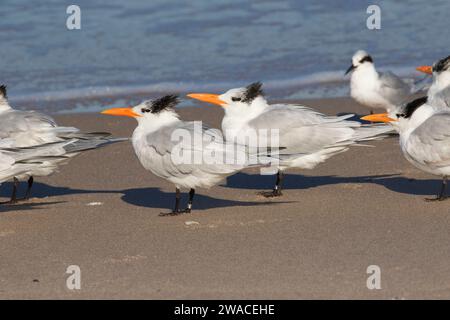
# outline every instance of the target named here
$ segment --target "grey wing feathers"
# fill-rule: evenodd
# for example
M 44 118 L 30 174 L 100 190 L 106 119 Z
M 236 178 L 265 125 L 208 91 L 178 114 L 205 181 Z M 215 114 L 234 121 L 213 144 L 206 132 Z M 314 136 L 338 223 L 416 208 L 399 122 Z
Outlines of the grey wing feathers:
M 380 72 L 380 79 L 383 85 L 385 86 L 393 89 L 409 91 L 411 87 L 408 83 L 404 81 L 399 77 L 393 73 L 388 71 L 386 72 Z
M 55 168 L 54 160 L 62 160 L 66 159 L 64 147 L 67 143 L 71 143 L 74 141 L 66 141 L 64 142 L 50 143 L 48 144 L 30 147 L 20 148 L 0 148 L 0 159 L 2 163 L 0 165 L 0 183 L 15 176 L 30 172 L 37 167 L 45 166 Z
M 412 132 L 409 138 L 409 143 L 406 148 L 406 150 L 414 159 L 422 159 L 423 163 L 437 167 L 446 166 L 450 165 L 450 114 L 439 113 L 434 115 L 427 120 L 420 126 L 416 130 Z
M 96 138 L 91 136 L 90 138 L 84 138 L 82 139 L 78 138 L 73 142 L 69 144 L 64 147 L 67 153 L 74 153 L 91 150 L 115 143 L 130 140 L 127 138 L 114 138 L 100 137 Z
M 394 105 L 398 105 L 405 102 L 409 96 L 414 92 L 412 86 L 404 81 L 396 75 L 390 72 L 380 72 L 380 81 L 382 85 L 381 89 L 384 97 L 386 97 L 388 101 Z
M 242 166 L 230 164 L 230 165 L 223 164 L 223 161 L 217 164 L 213 163 L 205 163 L 204 158 L 205 154 L 212 153 L 219 159 L 224 159 L 226 151 L 226 145 L 221 137 L 220 130 L 214 129 L 210 129 L 206 126 L 194 128 L 194 122 L 184 122 L 176 126 L 169 126 L 162 128 L 155 133 L 147 135 L 146 139 L 147 147 L 151 148 L 161 157 L 158 165 L 153 167 L 152 171 L 161 168 L 157 174 L 163 177 L 167 177 L 193 173 L 198 172 L 206 172 L 216 174 L 226 174 L 231 173 L 238 169 L 242 168 Z M 172 160 L 178 155 L 185 155 L 190 161 L 181 162 Z M 201 161 L 195 161 L 195 159 L 201 159 Z M 183 135 L 183 130 L 186 135 Z
M 359 122 L 346 120 L 354 115 L 350 114 L 341 116 L 328 116 L 302 106 L 284 105 L 275 105 L 276 108 L 272 108 L 249 123 L 254 129 L 275 129 L 279 130 L 279 142 L 281 147 L 287 148 L 279 152 L 282 154 L 304 154 L 316 152 L 326 148 L 348 145 L 352 142 L 354 131 L 353 129 L 362 126 Z
M 354 138 L 355 142 L 363 142 L 367 141 L 380 140 L 385 138 L 396 131 L 394 129 L 391 125 L 385 124 L 371 124 L 369 125 L 361 125 L 361 127 L 355 129 L 355 133 Z

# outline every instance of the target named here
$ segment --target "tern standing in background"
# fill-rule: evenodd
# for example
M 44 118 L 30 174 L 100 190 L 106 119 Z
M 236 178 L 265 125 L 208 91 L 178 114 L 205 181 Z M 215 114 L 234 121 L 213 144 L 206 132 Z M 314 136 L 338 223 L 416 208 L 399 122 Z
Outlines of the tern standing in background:
M 24 180 L 28 180 L 28 186 L 24 200 L 29 199 L 34 180 L 34 176 L 48 176 L 57 170 L 57 165 L 78 154 L 83 151 L 94 149 L 101 146 L 115 142 L 122 141 L 125 139 L 111 139 L 109 133 L 81 133 L 78 128 L 70 127 L 64 127 L 58 126 L 52 118 L 44 114 L 33 111 L 24 111 L 14 110 L 10 105 L 7 99 L 6 85 L 0 85 L 0 148 L 18 148 L 33 147 L 41 145 L 64 141 L 73 140 L 72 143 L 66 146 L 64 156 L 62 159 L 59 154 L 52 159 L 49 153 L 44 164 L 34 166 L 32 170 L 13 177 L 14 182 L 12 194 L 9 203 L 13 204 L 18 201 L 16 194 L 19 181 Z
M 361 104 L 371 108 L 382 108 L 389 112 L 397 106 L 406 102 L 410 96 L 418 90 L 412 81 L 407 83 L 391 72 L 378 72 L 375 67 L 372 57 L 365 51 L 359 50 L 352 56 L 352 64 L 348 69 L 345 74 L 351 73 L 350 88 L 351 97 Z
M 439 193 L 436 198 L 426 199 L 427 201 L 444 200 L 449 197 L 446 193 L 447 185 L 447 179 L 450 175 L 450 109 L 433 106 L 427 101 L 427 97 L 423 97 L 415 100 L 389 113 L 368 115 L 362 118 L 364 120 L 376 122 L 376 121 L 390 123 L 394 126 L 399 133 L 400 141 L 400 146 L 404 156 L 413 165 L 423 171 L 442 177 L 442 185 Z
M 226 177 L 246 167 L 246 165 L 237 163 L 211 162 L 205 163 L 204 158 L 205 152 L 214 153 L 217 159 L 225 159 L 228 151 L 235 146 L 218 138 L 221 134 L 220 130 L 209 129 L 203 126 L 195 128 L 195 122 L 191 121 L 187 122 L 180 120 L 178 115 L 173 109 L 178 103 L 178 96 L 169 95 L 158 99 L 145 101 L 135 107 L 109 109 L 102 112 L 104 114 L 136 118 L 138 125 L 132 136 L 132 142 L 135 152 L 143 167 L 158 176 L 174 184 L 176 189 L 175 207 L 173 211 L 159 215 L 176 215 L 184 213 L 191 213 L 193 201 L 196 188 L 208 188 L 218 183 Z M 189 188 L 189 199 L 186 209 L 180 209 L 180 188 Z M 188 161 L 174 161 L 181 151 L 189 157 Z M 176 139 L 177 134 L 186 133 L 190 139 Z M 192 159 L 201 159 L 198 162 Z
M 348 150 L 348 147 L 359 142 L 376 139 L 380 135 L 392 130 L 389 126 L 364 126 L 359 122 L 346 120 L 354 115 L 351 114 L 342 116 L 328 116 L 303 106 L 284 104 L 278 104 L 270 105 L 263 96 L 262 84 L 258 82 L 243 88 L 232 89 L 221 95 L 200 93 L 190 93 L 189 97 L 218 105 L 224 108 L 225 115 L 222 121 L 222 130 L 227 140 L 234 141 L 242 135 L 247 136 L 261 132 L 260 130 L 277 130 L 279 135 L 279 143 L 284 149 L 280 153 L 280 162 L 274 189 L 270 192 L 260 192 L 264 197 L 277 197 L 282 195 L 281 189 L 282 185 L 283 171 L 289 168 L 311 169 L 332 156 Z

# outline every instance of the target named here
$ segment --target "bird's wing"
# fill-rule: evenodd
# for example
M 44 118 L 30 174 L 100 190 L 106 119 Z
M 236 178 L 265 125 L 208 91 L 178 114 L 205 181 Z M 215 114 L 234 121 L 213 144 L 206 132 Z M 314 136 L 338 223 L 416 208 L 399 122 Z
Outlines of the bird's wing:
M 156 170 L 159 176 L 166 178 L 188 174 L 200 175 L 204 173 L 218 174 L 223 175 L 230 174 L 242 168 L 244 165 L 228 164 L 224 163 L 226 159 L 227 151 L 227 144 L 223 140 L 220 130 L 212 129 L 190 122 L 181 122 L 176 125 L 165 126 L 156 132 L 148 134 L 146 138 L 146 148 L 147 157 L 152 157 L 153 161 L 159 161 L 157 165 L 152 168 L 152 171 Z M 158 157 L 154 157 L 155 152 Z
M 279 134 L 279 144 L 283 148 L 280 153 L 290 154 L 294 153 L 305 154 L 313 153 L 326 148 L 334 147 L 348 144 L 352 142 L 352 138 L 354 134 L 354 128 L 360 127 L 360 122 L 346 120 L 354 115 L 334 116 L 327 116 L 306 107 L 290 105 L 273 105 L 275 106 L 249 122 L 251 128 L 259 130 L 265 129 L 272 130 L 278 130 Z
M 381 86 L 380 88 L 383 97 L 385 97 L 388 101 L 394 105 L 400 104 L 406 101 L 409 96 L 412 92 L 412 86 L 404 81 L 399 77 L 393 73 L 388 71 L 388 72 L 379 72 Z
M 425 165 L 430 165 L 436 167 L 436 168 L 450 165 L 450 113 L 438 113 L 429 118 L 411 133 L 404 149 L 411 157 Z
M 40 144 L 53 142 L 64 139 L 65 135 L 73 134 L 79 131 L 78 129 L 71 127 L 58 127 L 54 120 L 51 117 L 41 113 L 33 111 L 27 111 L 11 110 L 3 113 L 0 117 L 0 139 L 7 138 L 11 138 L 15 147 L 23 147 Z
M 0 183 L 15 176 L 30 172 L 37 168 L 45 168 L 50 167 L 55 168 L 54 164 L 55 160 L 62 160 L 66 159 L 66 152 L 64 148 L 67 145 L 74 142 L 76 140 L 68 140 L 70 141 L 65 141 L 46 144 L 22 148 L 0 148 Z
M 14 163 L 15 162 L 14 158 L 7 154 L 8 153 L 2 152 L 0 149 L 0 171 L 4 171 L 9 170 Z

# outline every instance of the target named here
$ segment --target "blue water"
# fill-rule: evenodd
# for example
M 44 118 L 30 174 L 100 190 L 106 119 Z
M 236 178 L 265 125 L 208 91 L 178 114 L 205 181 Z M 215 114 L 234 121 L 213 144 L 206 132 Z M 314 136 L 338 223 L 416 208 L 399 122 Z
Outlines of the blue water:
M 298 1 L 191 0 L 186 2 L 165 0 L 137 1 L 110 0 L 101 2 L 84 0 L 61 1 L 51 0 L 46 1 L 2 0 L 0 12 L 0 82 L 8 84 L 11 101 L 18 105 L 47 109 L 57 112 L 75 111 L 95 111 L 105 106 L 126 104 L 167 92 L 210 91 L 218 92 L 259 80 L 264 81 L 267 94 L 272 98 L 283 99 L 343 96 L 348 94 L 348 84 L 342 74 L 349 65 L 351 56 L 358 49 L 365 49 L 371 53 L 378 67 L 395 71 L 404 76 L 416 76 L 414 66 L 431 63 L 441 57 L 448 55 L 450 50 L 447 32 L 449 23 L 450 1 L 424 1 L 420 0 L 396 1 L 316 0 Z M 68 31 L 66 27 L 66 9 L 71 3 L 81 6 L 81 30 Z M 381 6 L 381 30 L 366 29 L 367 8 L 370 3 Z

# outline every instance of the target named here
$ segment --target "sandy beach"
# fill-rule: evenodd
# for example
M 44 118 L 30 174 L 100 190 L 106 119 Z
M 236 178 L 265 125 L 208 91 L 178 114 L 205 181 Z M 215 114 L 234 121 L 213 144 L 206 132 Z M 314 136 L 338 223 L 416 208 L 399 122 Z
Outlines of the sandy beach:
M 207 190 L 198 189 L 192 214 L 173 217 L 158 217 L 159 213 L 173 207 L 174 187 L 143 169 L 128 142 L 113 145 L 81 155 L 50 177 L 36 179 L 32 200 L 27 204 L 0 207 L 0 298 L 125 298 L 164 299 L 168 298 L 205 299 L 224 298 L 291 299 L 322 298 L 391 299 L 450 298 L 450 227 L 449 202 L 427 203 L 424 198 L 434 195 L 440 187 L 439 179 L 421 172 L 410 165 L 401 154 L 396 137 L 373 143 L 373 148 L 355 147 L 310 171 L 292 170 L 287 173 L 282 198 L 267 200 L 256 194 L 259 190 L 270 189 L 274 181 L 274 176 L 260 176 L 258 170 L 249 170 L 230 177 L 220 185 Z M 119 137 L 130 136 L 136 125 L 134 120 L 93 114 L 76 114 L 55 117 L 59 124 L 76 126 L 86 131 L 108 131 Z M 347 112 L 366 115 L 369 110 L 346 98 L 302 101 L 328 114 Z M 184 120 L 203 120 L 212 126 L 219 127 L 222 115 L 220 107 L 204 106 L 178 110 Z M 77 264 L 81 269 L 81 290 L 69 290 L 66 286 L 66 267 Z M 369 290 L 366 286 L 368 265 L 378 265 L 381 269 L 381 290 Z M 6 200 L 10 192 L 11 183 L 1 185 L 1 199 Z

